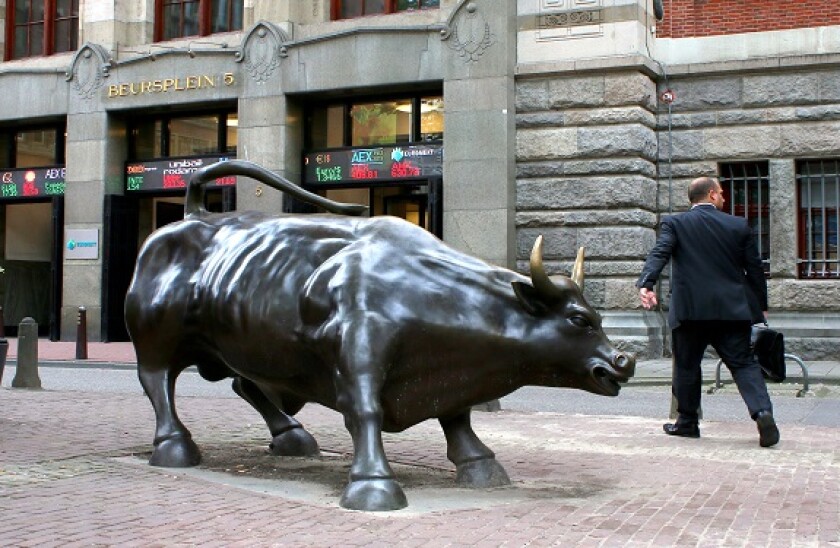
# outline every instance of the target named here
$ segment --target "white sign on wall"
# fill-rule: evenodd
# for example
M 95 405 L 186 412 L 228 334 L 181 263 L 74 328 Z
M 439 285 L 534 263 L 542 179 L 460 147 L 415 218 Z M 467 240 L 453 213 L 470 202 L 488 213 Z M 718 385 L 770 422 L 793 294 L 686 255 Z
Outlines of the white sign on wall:
M 65 229 L 64 255 L 66 259 L 99 259 L 99 229 Z

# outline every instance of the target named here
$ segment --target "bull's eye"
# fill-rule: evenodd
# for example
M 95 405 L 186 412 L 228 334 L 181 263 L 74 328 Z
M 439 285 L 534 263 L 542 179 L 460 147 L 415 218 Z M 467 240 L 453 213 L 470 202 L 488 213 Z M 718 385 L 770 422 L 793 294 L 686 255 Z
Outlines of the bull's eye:
M 587 328 L 591 327 L 591 323 L 584 317 L 579 315 L 576 315 L 569 318 L 570 322 L 576 326 L 582 328 Z

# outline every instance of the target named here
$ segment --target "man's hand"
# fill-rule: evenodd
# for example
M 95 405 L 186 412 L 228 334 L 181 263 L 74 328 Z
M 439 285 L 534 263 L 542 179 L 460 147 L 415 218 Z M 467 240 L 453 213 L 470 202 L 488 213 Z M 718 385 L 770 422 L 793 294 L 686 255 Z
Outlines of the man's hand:
M 651 290 L 645 288 L 641 288 L 639 293 L 642 306 L 646 309 L 649 310 L 657 305 L 657 300 L 655 292 Z

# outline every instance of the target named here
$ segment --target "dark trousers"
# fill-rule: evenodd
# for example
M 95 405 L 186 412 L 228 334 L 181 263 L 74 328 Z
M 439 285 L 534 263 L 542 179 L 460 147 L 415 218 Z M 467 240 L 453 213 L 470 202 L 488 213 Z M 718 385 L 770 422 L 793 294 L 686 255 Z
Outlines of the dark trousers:
M 729 369 L 752 418 L 760 411 L 765 410 L 772 411 L 772 406 L 764 379 L 757 361 L 750 348 L 751 323 L 744 321 L 683 321 L 672 333 L 672 346 L 675 362 L 675 367 L 672 392 L 677 401 L 678 422 L 697 422 L 702 390 L 702 379 L 701 362 L 706 348 L 711 345 Z

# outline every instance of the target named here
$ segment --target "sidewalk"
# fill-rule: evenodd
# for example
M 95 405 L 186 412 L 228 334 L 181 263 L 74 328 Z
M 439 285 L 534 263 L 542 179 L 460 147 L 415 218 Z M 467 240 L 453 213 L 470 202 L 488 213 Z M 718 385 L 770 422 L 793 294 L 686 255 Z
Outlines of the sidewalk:
M 780 444 L 770 449 L 759 448 L 755 426 L 749 422 L 704 421 L 701 439 L 673 438 L 662 434 L 660 419 L 568 413 L 507 411 L 473 414 L 473 427 L 508 472 L 512 486 L 477 491 L 458 487 L 438 422 L 429 420 L 403 432 L 383 435 L 386 454 L 408 498 L 409 508 L 395 512 L 369 513 L 344 510 L 337 505 L 351 466 L 352 442 L 338 413 L 309 404 L 296 416 L 320 443 L 320 458 L 279 458 L 265 450 L 271 437 L 257 413 L 238 397 L 177 397 L 178 412 L 203 454 L 199 468 L 169 469 L 148 466 L 155 423 L 150 404 L 142 393 L 2 389 L 0 400 L 0 546 L 30 547 L 123 546 L 294 547 L 331 546 L 386 547 L 507 546 L 752 547 L 840 547 L 840 428 L 785 424 Z
M 456 486 L 454 466 L 447 460 L 445 439 L 436 421 L 427 421 L 408 430 L 383 436 L 386 453 L 410 505 L 398 512 L 368 513 L 343 510 L 337 503 L 347 480 L 353 446 L 339 413 L 309 404 L 296 416 L 317 439 L 323 455 L 311 458 L 279 458 L 265 450 L 271 438 L 261 417 L 239 397 L 179 395 L 177 411 L 204 455 L 200 467 L 170 470 L 147 465 L 154 434 L 154 412 L 140 389 L 118 393 L 98 391 L 93 383 L 82 390 L 33 390 L 0 388 L 0 546 L 221 546 L 353 546 L 374 547 L 519 546 L 840 547 L 840 427 L 783 423 L 781 443 L 770 449 L 760 449 L 755 425 L 745 420 L 703 421 L 701 439 L 672 438 L 661 433 L 662 420 L 630 415 L 513 411 L 472 414 L 476 432 L 508 472 L 512 486 L 474 491 Z M 39 341 L 39 362 L 49 366 L 84 368 L 120 368 L 124 371 L 91 371 L 90 376 L 126 376 L 135 361 L 130 343 L 90 343 L 88 361 L 75 360 L 75 343 Z M 663 382 L 670 380 L 670 361 L 641 361 L 638 372 Z M 826 364 L 826 375 L 837 371 L 837 364 Z
M 39 365 L 60 365 L 64 367 L 136 367 L 136 356 L 131 342 L 102 343 L 98 342 L 88 342 L 88 360 L 76 360 L 76 343 L 63 341 L 55 342 L 39 338 L 38 345 Z M 670 383 L 672 367 L 671 359 L 658 359 L 656 360 L 642 360 L 636 363 L 636 373 L 630 384 Z M 840 385 L 840 361 L 805 361 L 810 384 L 821 384 Z M 788 379 L 785 384 L 803 384 L 802 368 L 793 360 L 788 360 L 787 367 Z M 706 381 L 714 380 L 715 370 L 717 360 L 711 359 L 704 361 L 704 377 Z M 15 365 L 17 357 L 17 338 L 9 338 L 8 363 Z M 726 368 L 722 366 L 721 379 L 727 381 L 731 378 Z

